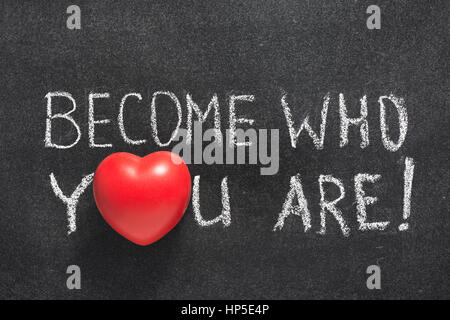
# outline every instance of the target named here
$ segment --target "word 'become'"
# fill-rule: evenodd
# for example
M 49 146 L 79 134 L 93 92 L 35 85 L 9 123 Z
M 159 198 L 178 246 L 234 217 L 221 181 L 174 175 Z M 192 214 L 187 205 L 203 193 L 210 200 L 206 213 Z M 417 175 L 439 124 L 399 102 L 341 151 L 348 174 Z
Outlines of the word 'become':
M 46 94 L 47 104 L 47 110 L 45 140 L 45 148 L 68 149 L 74 147 L 80 140 L 82 133 L 79 125 L 73 116 L 77 109 L 77 104 L 71 93 L 55 91 Z M 160 147 L 165 147 L 178 140 L 182 119 L 183 109 L 179 99 L 174 93 L 167 91 L 158 91 L 153 94 L 150 105 L 151 113 L 150 122 L 153 141 Z M 378 98 L 379 112 L 379 125 L 383 145 L 388 151 L 395 152 L 400 148 L 405 139 L 408 126 L 408 117 L 403 98 L 390 94 Z M 287 94 L 283 94 L 280 102 L 286 121 L 292 148 L 297 148 L 299 138 L 302 133 L 306 133 L 312 140 L 317 151 L 323 149 L 327 123 L 327 118 L 330 101 L 330 93 L 324 95 L 321 113 L 321 122 L 318 131 L 314 130 L 309 119 L 309 115 L 305 116 L 300 124 L 299 129 L 295 129 L 291 108 L 288 102 Z M 359 146 L 363 149 L 369 145 L 369 131 L 367 97 L 365 94 L 360 100 L 360 116 L 355 118 L 349 118 L 344 94 L 338 94 L 340 121 L 340 148 L 348 144 L 348 131 L 350 126 L 360 127 L 361 142 Z M 185 97 L 187 114 L 186 127 L 186 142 L 191 144 L 192 138 L 194 115 L 199 123 L 205 122 L 210 114 L 214 114 L 214 129 L 217 133 L 215 137 L 221 141 L 222 112 L 217 94 L 213 95 L 204 112 L 188 92 Z M 237 116 L 237 106 L 255 102 L 255 95 L 247 95 L 229 95 L 228 100 L 229 120 L 228 135 L 230 136 L 229 143 L 236 147 L 246 143 L 237 141 L 236 136 L 237 126 L 243 124 L 250 126 L 255 125 L 256 120 Z M 162 142 L 158 134 L 157 109 L 159 97 L 166 97 L 171 101 L 177 116 L 177 122 L 168 141 Z M 112 148 L 112 143 L 97 144 L 95 140 L 95 127 L 110 124 L 111 119 L 96 119 L 95 114 L 95 101 L 99 99 L 110 99 L 110 93 L 90 93 L 88 97 L 88 134 L 89 148 Z M 128 103 L 133 99 L 141 103 L 143 99 L 141 93 L 128 93 L 122 97 L 117 118 L 120 134 L 124 142 L 130 145 L 139 145 L 147 143 L 147 139 L 129 137 L 124 123 L 124 110 Z M 52 123 L 57 120 L 65 121 L 74 127 L 76 131 L 76 138 L 69 143 L 64 144 L 53 142 Z M 398 118 L 399 135 L 397 141 L 391 140 L 387 119 L 387 105 L 392 105 L 397 112 Z M 68 100 L 73 107 L 64 113 L 53 113 L 53 103 L 56 98 Z

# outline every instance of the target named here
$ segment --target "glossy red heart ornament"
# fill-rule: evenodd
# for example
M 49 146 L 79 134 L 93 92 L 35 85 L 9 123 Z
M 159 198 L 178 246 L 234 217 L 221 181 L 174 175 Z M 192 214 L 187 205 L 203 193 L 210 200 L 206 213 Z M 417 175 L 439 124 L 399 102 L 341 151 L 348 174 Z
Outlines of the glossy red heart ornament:
M 116 231 L 129 240 L 139 245 L 148 245 L 158 240 L 168 233 L 181 219 L 189 203 L 191 191 L 191 179 L 189 171 L 186 165 L 180 157 L 170 152 L 162 151 L 153 153 L 142 158 L 129 153 L 115 153 L 109 156 L 102 161 L 95 172 L 93 185 L 95 201 L 100 212 L 108 224 Z

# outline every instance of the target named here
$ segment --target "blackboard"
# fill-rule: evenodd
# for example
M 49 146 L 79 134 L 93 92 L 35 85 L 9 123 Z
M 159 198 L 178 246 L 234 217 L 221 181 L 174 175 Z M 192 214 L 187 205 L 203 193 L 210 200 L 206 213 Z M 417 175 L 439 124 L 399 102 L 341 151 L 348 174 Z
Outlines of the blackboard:
M 449 253 L 448 167 L 449 155 L 448 120 L 448 8 L 445 1 L 283 1 L 76 1 L 81 10 L 81 30 L 70 30 L 66 27 L 68 1 L 2 1 L 0 6 L 2 21 L 0 35 L 1 48 L 0 129 L 1 159 L 0 188 L 0 298 L 63 299 L 98 298 L 181 299 L 446 298 L 450 298 Z M 136 246 L 111 230 L 96 208 L 90 185 L 77 205 L 77 230 L 68 236 L 66 206 L 53 193 L 49 177 L 52 172 L 67 195 L 111 153 L 122 151 L 142 156 L 162 149 L 151 140 L 149 104 L 154 91 L 167 90 L 177 94 L 183 107 L 182 127 L 186 124 L 185 97 L 188 92 L 204 107 L 214 93 L 218 94 L 222 114 L 222 130 L 228 127 L 227 98 L 232 94 L 253 94 L 256 101 L 239 109 L 240 116 L 255 119 L 255 128 L 280 129 L 280 169 L 276 175 L 262 176 L 253 165 L 188 165 L 192 176 L 201 175 L 201 212 L 208 220 L 221 213 L 220 181 L 228 177 L 232 221 L 228 227 L 218 224 L 203 228 L 196 224 L 190 204 L 181 222 L 163 239 L 147 247 Z M 82 133 L 80 141 L 70 149 L 45 148 L 46 94 L 53 91 L 69 91 L 78 104 L 74 116 Z M 384 149 L 380 135 L 378 97 L 392 93 L 404 98 L 408 114 L 408 132 L 403 146 L 396 153 Z M 334 220 L 330 218 L 326 235 L 317 234 L 320 228 L 318 175 L 330 174 L 343 180 L 347 195 L 339 204 L 352 232 L 345 238 Z M 280 99 L 287 92 L 296 126 L 307 113 L 314 129 L 319 128 L 323 95 L 331 95 L 324 149 L 317 151 L 308 136 L 303 134 L 296 149 L 292 148 Z M 373 218 L 392 221 L 386 231 L 358 231 L 353 178 L 359 172 L 379 173 L 383 177 L 366 192 L 380 197 L 368 214 Z M 370 145 L 362 151 L 358 128 L 350 128 L 348 146 L 339 147 L 338 93 L 345 93 L 350 114 L 357 116 L 359 99 L 367 94 Z M 272 231 L 289 190 L 290 177 L 300 173 L 312 216 L 312 229 L 305 234 L 300 216 L 288 216 L 282 230 Z M 92 92 L 109 92 L 111 97 L 96 105 L 96 118 L 112 119 L 110 124 L 96 128 L 96 142 L 113 144 L 113 148 L 88 148 L 88 95 Z M 123 142 L 116 122 L 121 97 L 130 92 L 140 92 L 144 100 L 127 108 L 126 123 L 129 136 L 148 139 L 148 143 L 134 147 Z M 397 227 L 402 221 L 404 158 L 413 157 L 415 166 L 408 231 L 400 232 Z M 167 140 L 177 119 L 169 104 L 158 113 L 159 134 Z M 368 290 L 366 267 L 378 264 L 382 277 L 382 290 Z M 82 290 L 68 290 L 66 269 L 71 264 L 81 268 Z M 374 3 L 381 8 L 381 29 L 368 30 L 366 8 Z M 55 124 L 53 135 L 57 142 L 70 141 L 76 133 L 71 125 Z M 62 102 L 54 107 L 68 108 Z M 205 125 L 214 126 L 210 118 Z

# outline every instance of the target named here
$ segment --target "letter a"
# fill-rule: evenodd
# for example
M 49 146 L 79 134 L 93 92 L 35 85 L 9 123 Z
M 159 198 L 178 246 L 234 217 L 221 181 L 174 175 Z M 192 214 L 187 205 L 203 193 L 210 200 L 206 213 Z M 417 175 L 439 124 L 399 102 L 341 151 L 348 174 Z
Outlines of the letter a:
M 66 285 L 69 290 L 77 289 L 77 290 L 81 289 L 81 271 L 78 265 L 71 265 L 67 267 L 66 273 L 71 275 L 67 278 Z
M 377 29 L 381 29 L 381 11 L 378 5 L 371 5 L 367 8 L 366 12 L 367 14 L 371 14 L 368 18 L 366 24 L 368 29 L 370 30 Z
M 80 29 L 81 29 L 81 11 L 78 5 L 70 5 L 67 9 L 66 13 L 71 15 L 67 18 L 66 25 L 69 30 Z
M 366 284 L 368 289 L 371 290 L 375 289 L 380 290 L 381 288 L 381 271 L 379 266 L 376 265 L 372 265 L 367 268 L 366 273 L 371 275 L 367 278 Z

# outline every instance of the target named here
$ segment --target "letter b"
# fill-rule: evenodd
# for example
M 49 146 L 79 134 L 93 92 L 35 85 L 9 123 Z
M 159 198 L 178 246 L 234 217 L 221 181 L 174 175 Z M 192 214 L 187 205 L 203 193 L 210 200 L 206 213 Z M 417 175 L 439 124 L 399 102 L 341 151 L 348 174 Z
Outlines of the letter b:
M 45 143 L 45 147 L 51 147 L 59 149 L 67 149 L 72 147 L 76 145 L 80 139 L 81 135 L 80 128 L 71 115 L 76 109 L 76 103 L 74 99 L 70 93 L 64 92 L 50 92 L 45 96 L 47 99 L 47 117 L 46 122 Z M 57 118 L 64 119 L 72 123 L 75 128 L 77 132 L 77 138 L 73 143 L 69 145 L 65 145 L 57 144 L 52 142 L 52 120 Z M 72 103 L 73 108 L 69 112 L 63 113 L 52 114 L 52 97 L 64 97 L 70 100 Z

